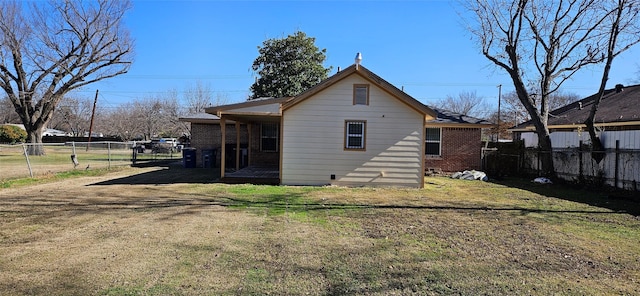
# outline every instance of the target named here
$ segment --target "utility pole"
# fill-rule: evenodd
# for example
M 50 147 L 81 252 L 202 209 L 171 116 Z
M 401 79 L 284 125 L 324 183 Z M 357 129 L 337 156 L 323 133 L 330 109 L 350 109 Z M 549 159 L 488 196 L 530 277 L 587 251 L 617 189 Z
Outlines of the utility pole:
M 498 87 L 499 92 L 498 97 L 498 112 L 497 125 L 498 123 L 497 133 L 496 142 L 499 142 L 500 136 L 501 115 L 501 84 L 499 84 Z
M 96 92 L 93 106 L 91 120 L 90 119 L 89 135 L 86 151 L 90 150 L 89 149 L 90 144 L 91 140 L 95 114 L 98 96 L 98 90 L 97 88 Z

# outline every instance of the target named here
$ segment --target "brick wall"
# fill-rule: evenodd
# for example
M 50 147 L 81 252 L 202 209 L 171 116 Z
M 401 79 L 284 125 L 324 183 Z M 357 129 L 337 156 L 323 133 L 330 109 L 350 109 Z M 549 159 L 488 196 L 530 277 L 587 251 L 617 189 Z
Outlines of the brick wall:
M 216 149 L 216 167 L 219 167 L 221 162 L 221 127 L 217 124 L 207 124 L 191 123 L 191 147 L 196 148 L 196 166 L 202 167 L 202 151 L 205 149 Z M 261 132 L 259 123 L 251 124 L 252 134 L 251 161 L 252 165 L 275 166 L 279 166 L 279 152 L 264 152 L 260 151 Z M 236 133 L 235 124 L 227 124 L 226 129 L 226 144 L 235 144 L 236 140 Z M 246 147 L 248 140 L 248 134 L 247 125 L 242 124 L 240 129 L 241 135 L 240 144 Z M 227 153 L 234 153 L 231 151 L 227 150 Z
M 216 149 L 216 167 L 220 167 L 221 147 L 221 126 L 218 124 L 211 124 L 191 123 L 191 147 L 196 148 L 196 166 L 201 167 L 202 165 L 202 151 L 206 149 Z M 236 141 L 236 131 L 235 124 L 226 124 L 226 144 L 234 144 Z M 247 129 L 246 125 L 240 125 L 240 131 L 241 135 L 240 139 L 241 145 L 248 143 Z
M 481 151 L 482 147 L 481 136 L 481 129 L 477 128 L 442 128 L 441 157 L 431 157 L 427 156 L 425 160 L 425 169 L 435 168 L 445 172 L 453 172 L 472 169 L 481 170 Z
M 257 123 L 252 125 L 252 136 L 251 157 L 251 161 L 252 165 L 278 167 L 279 165 L 279 152 L 263 152 L 260 150 L 261 140 L 261 124 Z

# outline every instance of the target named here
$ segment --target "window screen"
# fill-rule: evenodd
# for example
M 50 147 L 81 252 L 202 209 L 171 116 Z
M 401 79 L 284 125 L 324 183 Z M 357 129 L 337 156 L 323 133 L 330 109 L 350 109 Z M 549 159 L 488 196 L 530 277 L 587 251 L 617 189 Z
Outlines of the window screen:
M 345 147 L 347 149 L 365 149 L 365 121 L 346 121 L 345 132 L 346 130 Z
M 353 104 L 356 105 L 368 105 L 369 101 L 369 86 L 367 85 L 354 85 L 354 95 Z
M 428 155 L 436 155 L 436 156 L 440 155 L 441 133 L 441 128 L 426 128 L 425 135 L 425 154 Z
M 278 129 L 279 127 L 277 123 L 270 123 L 266 124 L 261 124 L 261 151 L 268 152 L 276 152 L 278 145 Z

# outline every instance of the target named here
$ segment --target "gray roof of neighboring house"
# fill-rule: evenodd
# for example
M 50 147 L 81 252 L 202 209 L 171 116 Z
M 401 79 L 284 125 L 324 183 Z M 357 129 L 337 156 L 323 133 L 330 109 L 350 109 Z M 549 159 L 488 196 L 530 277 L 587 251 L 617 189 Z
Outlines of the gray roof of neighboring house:
M 219 119 L 219 117 L 215 115 L 202 112 L 204 113 L 198 113 L 192 114 L 182 117 L 179 118 L 180 121 L 193 122 L 214 121 L 220 120 Z
M 606 90 L 597 110 L 595 118 L 595 123 L 616 123 L 623 124 L 626 122 L 636 122 L 640 121 L 640 85 L 624 86 L 620 85 L 619 92 L 615 88 Z M 594 94 L 581 100 L 551 111 L 548 120 L 549 127 L 565 125 L 582 125 L 588 116 L 596 98 L 597 94 Z M 514 129 L 524 128 L 533 124 L 529 121 L 527 121 L 515 127 Z
M 431 108 L 437 113 L 437 117 L 435 120 L 429 121 L 429 123 L 446 124 L 470 124 L 489 125 L 494 124 L 483 119 L 480 119 L 473 117 L 457 113 L 446 110 L 435 108 Z

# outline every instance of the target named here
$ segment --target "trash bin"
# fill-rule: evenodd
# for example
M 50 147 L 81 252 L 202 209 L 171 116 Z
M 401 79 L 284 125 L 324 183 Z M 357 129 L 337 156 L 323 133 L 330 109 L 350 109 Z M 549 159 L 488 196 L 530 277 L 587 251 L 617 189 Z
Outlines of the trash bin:
M 203 149 L 202 152 L 202 164 L 203 168 L 212 168 L 216 166 L 216 150 L 214 149 Z
M 196 166 L 196 149 L 194 148 L 185 148 L 182 150 L 183 156 L 183 167 L 186 168 L 195 168 Z

